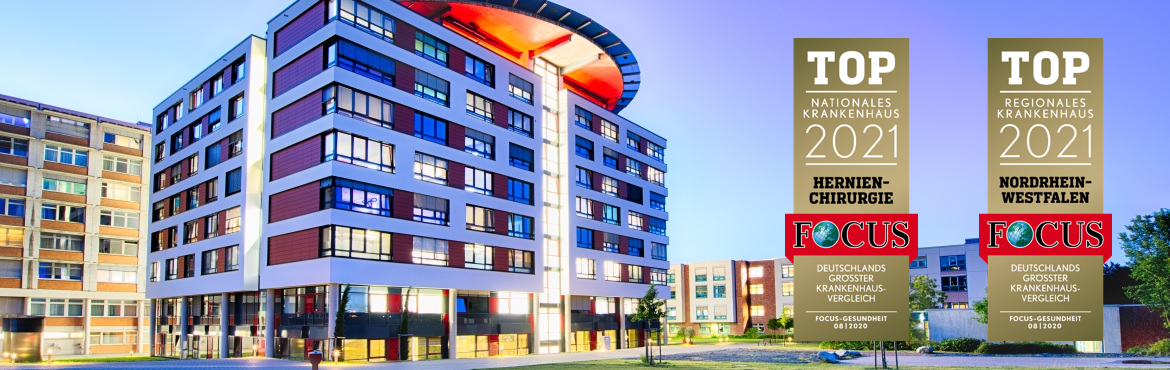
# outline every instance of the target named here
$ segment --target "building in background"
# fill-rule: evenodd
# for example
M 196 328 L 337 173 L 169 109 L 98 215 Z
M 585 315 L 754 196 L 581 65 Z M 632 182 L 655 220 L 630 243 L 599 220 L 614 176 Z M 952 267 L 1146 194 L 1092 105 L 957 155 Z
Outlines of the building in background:
M 963 244 L 920 248 L 918 256 L 910 264 L 910 276 L 925 275 L 936 281 L 940 290 L 947 294 L 943 309 L 961 309 L 973 307 L 974 303 L 979 301 L 986 297 L 988 265 L 980 256 L 978 248 L 978 238 L 967 238 Z
M 267 38 L 249 37 L 155 108 L 158 142 L 154 149 L 149 298 L 153 299 L 153 355 L 205 358 L 261 355 L 302 360 L 311 349 L 341 349 L 345 360 L 413 360 L 499 356 L 625 348 L 646 343 L 632 316 L 637 300 L 654 284 L 665 285 L 667 268 L 665 139 L 617 115 L 638 92 L 640 70 L 629 48 L 611 31 L 583 15 L 551 2 L 415 1 L 300 0 L 269 21 Z
M 148 183 L 144 150 L 151 145 L 151 134 L 146 124 L 134 124 L 0 94 L 0 244 L 0 314 L 45 316 L 43 349 L 59 356 L 106 354 L 146 353 L 147 333 L 144 293 L 146 206 L 142 196 Z

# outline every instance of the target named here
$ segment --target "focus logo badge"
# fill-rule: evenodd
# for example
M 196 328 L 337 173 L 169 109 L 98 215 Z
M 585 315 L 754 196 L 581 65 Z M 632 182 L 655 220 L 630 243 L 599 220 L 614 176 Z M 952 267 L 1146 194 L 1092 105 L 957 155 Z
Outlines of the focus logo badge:
M 988 255 L 1101 255 L 1106 261 L 1111 255 L 1112 249 L 1108 235 L 1111 235 L 1111 215 L 1107 214 L 981 214 L 980 219 L 980 254 L 986 262 Z
M 790 258 L 800 255 L 905 255 L 912 259 L 917 256 L 917 242 L 913 236 L 917 234 L 917 215 L 913 214 L 788 214 L 785 221 L 789 228 L 785 235 L 785 254 Z

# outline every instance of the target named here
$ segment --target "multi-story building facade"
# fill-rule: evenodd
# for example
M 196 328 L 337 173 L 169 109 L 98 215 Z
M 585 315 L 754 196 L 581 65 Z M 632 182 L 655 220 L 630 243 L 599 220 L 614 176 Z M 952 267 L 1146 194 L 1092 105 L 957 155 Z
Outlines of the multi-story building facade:
M 955 309 L 973 308 L 974 303 L 985 299 L 988 280 L 988 265 L 979 255 L 978 244 L 978 238 L 970 238 L 965 240 L 964 244 L 920 248 L 919 254 L 910 264 L 910 276 L 924 275 L 934 279 L 940 288 L 946 295 L 946 301 L 942 308 Z
M 265 356 L 297 359 L 313 349 L 341 349 L 346 360 L 419 360 L 595 350 L 640 345 L 645 340 L 629 317 L 651 284 L 666 284 L 665 139 L 617 115 L 636 94 L 639 72 L 630 50 L 605 27 L 554 3 L 513 2 L 510 6 L 486 2 L 300 0 L 269 21 L 267 38 L 250 37 L 157 107 L 159 136 L 170 139 L 156 150 L 156 183 L 166 183 L 151 196 L 161 214 L 152 225 L 151 265 L 159 277 L 148 285 L 148 296 L 154 300 L 154 355 L 179 357 Z M 589 212 L 571 207 L 590 200 Z
M 0 315 L 44 316 L 43 348 L 59 356 L 106 354 L 146 353 L 147 338 L 146 313 L 148 306 L 144 296 L 146 205 L 142 196 L 148 183 L 143 151 L 152 144 L 148 124 L 134 124 L 0 94 L 0 235 Z

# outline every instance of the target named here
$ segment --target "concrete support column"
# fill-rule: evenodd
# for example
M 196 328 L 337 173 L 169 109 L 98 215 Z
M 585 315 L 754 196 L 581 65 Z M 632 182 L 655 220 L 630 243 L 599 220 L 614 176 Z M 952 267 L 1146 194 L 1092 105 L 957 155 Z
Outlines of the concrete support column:
M 458 334 L 457 325 L 458 319 L 456 289 L 450 289 L 448 292 L 447 308 L 448 318 L 448 357 L 452 359 L 456 358 L 457 348 L 457 338 Z
M 188 334 L 188 318 L 189 314 L 188 309 L 188 297 L 181 297 L 179 301 L 179 315 L 178 315 L 180 331 L 179 340 L 179 358 L 184 359 L 189 355 L 187 346 Z
M 619 323 L 618 336 L 613 339 L 620 342 L 615 344 L 614 348 L 626 348 L 626 343 L 628 343 L 627 332 L 627 327 L 625 318 L 626 312 L 625 313 L 623 298 L 617 297 L 615 299 L 617 315 Z
M 326 309 L 328 314 L 327 323 L 327 329 L 326 338 L 333 338 L 335 331 L 339 308 L 340 290 L 340 284 L 336 283 L 329 283 L 327 290 L 327 305 Z M 323 352 L 327 359 L 332 359 L 332 352 L 336 343 L 335 341 L 327 341 L 327 345 L 323 347 Z
M 230 339 L 229 326 L 229 297 L 229 293 L 221 293 L 220 297 L 221 303 L 219 308 L 220 322 L 220 358 L 228 358 L 229 354 Z
M 150 336 L 146 342 L 149 346 L 146 351 L 139 350 L 139 352 L 145 352 L 152 356 L 156 356 L 155 349 L 157 346 L 156 342 L 157 338 L 157 320 L 158 300 L 154 299 L 146 301 L 146 310 L 139 312 L 146 312 L 150 315 L 148 319 L 149 327 L 146 332 Z M 141 337 L 139 342 L 142 342 Z
M 87 355 L 90 354 L 90 345 L 89 340 L 91 325 L 91 313 L 90 306 L 93 302 L 89 299 L 83 299 L 83 338 L 82 342 L 83 348 L 83 354 Z
M 269 358 L 276 358 L 275 334 L 276 328 L 275 316 L 277 315 L 275 304 L 275 289 L 264 289 L 264 307 L 265 319 L 264 334 L 265 356 Z

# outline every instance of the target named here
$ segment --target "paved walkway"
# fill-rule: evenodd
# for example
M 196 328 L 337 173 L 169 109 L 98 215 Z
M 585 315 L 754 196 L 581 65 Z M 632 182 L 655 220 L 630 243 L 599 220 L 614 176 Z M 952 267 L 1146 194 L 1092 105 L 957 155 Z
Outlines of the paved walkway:
M 1168 364 L 1123 364 L 1123 360 L 1150 360 L 1162 362 L 1170 362 L 1170 358 L 1164 357 L 1159 358 L 1151 357 L 1138 358 L 1134 357 L 1070 357 L 1050 356 L 1046 357 L 1036 356 L 930 356 L 914 354 L 899 353 L 899 362 L 901 366 L 1007 366 L 1034 367 L 1066 367 L 1089 368 L 1170 368 Z M 874 362 L 873 351 L 867 353 L 863 352 L 863 357 L 842 361 L 843 364 L 873 367 Z M 887 352 L 887 364 L 892 369 L 894 365 L 893 352 Z

